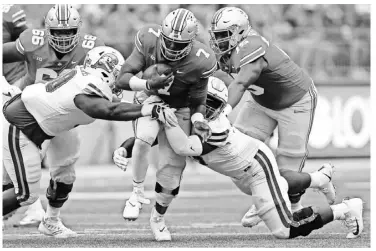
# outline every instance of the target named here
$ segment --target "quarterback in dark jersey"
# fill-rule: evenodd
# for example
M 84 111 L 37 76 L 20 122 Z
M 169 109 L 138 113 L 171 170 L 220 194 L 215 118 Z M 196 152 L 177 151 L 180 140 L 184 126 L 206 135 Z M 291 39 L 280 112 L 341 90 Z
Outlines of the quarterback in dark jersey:
M 161 25 L 150 25 L 140 29 L 135 37 L 135 47 L 132 53 L 123 66 L 116 85 L 120 89 L 139 91 L 135 97 L 136 102 L 153 102 L 152 98 L 147 99 L 149 95 L 156 94 L 172 108 L 177 109 L 176 114 L 179 124 L 188 135 L 191 126 L 190 119 L 193 123 L 204 119 L 208 79 L 217 69 L 216 59 L 213 51 L 205 45 L 195 40 L 198 30 L 198 23 L 192 12 L 185 9 L 177 9 L 168 14 Z M 156 195 L 156 204 L 152 211 L 150 222 L 151 228 L 157 241 L 171 240 L 171 236 L 164 222 L 164 215 L 173 198 L 178 194 L 181 176 L 185 166 L 185 158 L 176 154 L 171 148 L 166 138 L 165 131 L 157 121 L 149 119 L 138 119 L 135 123 L 135 135 L 136 139 L 132 154 L 132 160 L 134 184 L 134 190 L 131 198 L 127 200 L 123 215 L 124 219 L 133 220 L 137 219 L 142 203 L 148 203 L 143 194 L 143 183 L 148 165 L 147 157 L 152 144 L 158 136 L 159 148 L 159 167 L 156 175 L 157 181 L 155 189 Z M 169 66 L 173 73 L 166 73 L 166 75 L 156 76 L 146 80 L 138 78 L 135 74 L 155 64 L 164 64 Z
M 3 63 L 19 61 L 27 63 L 27 73 L 21 80 L 19 88 L 22 90 L 27 86 L 36 83 L 44 82 L 56 78 L 66 70 L 72 69 L 77 65 L 83 64 L 87 52 L 92 48 L 105 45 L 95 36 L 80 33 L 82 21 L 78 12 L 72 5 L 62 4 L 58 4 L 51 8 L 45 17 L 45 29 L 28 29 L 23 32 L 16 41 L 3 44 Z M 63 231 L 65 227 L 56 220 L 56 215 L 59 211 L 54 202 L 56 198 L 51 197 L 51 193 L 56 195 L 59 199 L 59 193 L 65 194 L 66 192 L 71 190 L 75 179 L 75 174 L 74 165 L 79 156 L 79 148 L 80 144 L 78 135 L 76 130 L 72 130 L 62 133 L 42 145 L 42 153 L 47 149 L 47 161 L 51 175 L 51 179 L 47 197 L 49 201 L 46 214 L 38 219 L 43 225 L 57 227 Z M 34 213 L 35 216 L 40 216 L 40 213 Z M 19 170 L 18 174 L 22 174 L 22 170 Z
M 210 43 L 217 56 L 220 67 L 224 72 L 237 74 L 229 86 L 229 95 L 228 104 L 224 112 L 228 114 L 238 104 L 246 90 L 251 93 L 250 97 L 241 109 L 234 124 L 238 129 L 252 137 L 265 141 L 271 136 L 277 125 L 279 138 L 276 156 L 279 168 L 301 171 L 303 167 L 308 154 L 307 146 L 317 101 L 317 92 L 312 80 L 304 70 L 294 63 L 286 53 L 276 45 L 270 42 L 253 30 L 249 23 L 247 14 L 239 8 L 231 7 L 226 7 L 217 11 L 212 18 L 210 32 Z M 256 208 L 252 207 L 242 220 L 243 225 L 251 227 L 259 222 L 259 218 L 253 223 Z M 301 195 L 290 195 L 293 212 L 302 208 L 299 202 Z

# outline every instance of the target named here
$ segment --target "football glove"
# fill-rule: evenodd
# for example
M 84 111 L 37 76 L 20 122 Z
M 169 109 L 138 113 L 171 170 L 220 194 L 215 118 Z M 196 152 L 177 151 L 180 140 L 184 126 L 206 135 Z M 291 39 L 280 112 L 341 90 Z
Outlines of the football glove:
M 193 134 L 199 136 L 200 140 L 201 138 L 202 143 L 206 142 L 211 136 L 212 132 L 210 127 L 209 126 L 206 121 L 196 121 L 193 125 Z
M 113 157 L 114 164 L 118 166 L 122 171 L 126 171 L 129 163 L 129 159 L 126 158 L 127 154 L 127 152 L 125 148 L 124 147 L 120 147 L 114 151 L 113 154 L 112 159 Z
M 170 127 L 173 127 L 178 126 L 178 122 L 177 118 L 175 114 L 176 109 L 167 107 L 163 105 L 154 105 L 151 113 L 151 117 L 158 120 L 164 124 Z

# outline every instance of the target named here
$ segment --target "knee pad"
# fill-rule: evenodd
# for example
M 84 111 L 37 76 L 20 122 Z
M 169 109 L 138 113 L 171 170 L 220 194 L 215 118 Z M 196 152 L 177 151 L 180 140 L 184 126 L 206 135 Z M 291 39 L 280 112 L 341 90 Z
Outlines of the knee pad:
M 52 179 L 59 182 L 67 184 L 72 184 L 75 182 L 76 178 L 75 168 L 75 164 L 71 164 L 73 165 L 61 166 L 51 166 L 50 169 L 50 174 Z
M 73 184 L 67 184 L 55 181 L 51 179 L 50 180 L 50 184 L 46 192 L 46 196 L 51 206 L 57 208 L 61 208 L 63 205 L 68 199 L 69 194 L 73 188 Z
M 320 228 L 323 227 L 324 223 L 322 219 L 320 214 L 319 214 L 311 207 L 307 207 L 298 211 L 293 214 L 293 222 L 291 223 L 290 232 L 290 238 L 294 238 L 298 236 L 305 236 L 309 235 L 312 231 Z
M 177 188 L 170 190 L 172 189 L 167 189 L 163 187 L 157 182 L 155 187 L 156 197 L 156 201 L 162 206 L 167 207 L 171 202 L 176 195 L 178 195 L 180 187 L 179 185 Z

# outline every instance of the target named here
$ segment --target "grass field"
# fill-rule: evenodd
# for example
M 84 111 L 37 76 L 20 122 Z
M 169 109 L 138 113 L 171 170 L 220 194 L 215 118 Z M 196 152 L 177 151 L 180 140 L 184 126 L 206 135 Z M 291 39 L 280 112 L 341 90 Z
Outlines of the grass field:
M 66 248 L 89 247 L 149 247 L 229 247 L 236 248 L 240 247 L 319 248 L 341 248 L 370 247 L 370 159 L 336 159 L 329 161 L 337 166 L 334 181 L 337 188 L 337 203 L 345 197 L 361 197 L 364 201 L 364 222 L 365 228 L 361 237 L 353 240 L 346 240 L 347 228 L 340 222 L 334 222 L 314 232 L 308 237 L 289 240 L 278 240 L 274 238 L 263 224 L 251 229 L 241 227 L 240 220 L 249 207 L 249 197 L 241 193 L 229 179 L 206 168 L 195 168 L 188 166 L 184 175 L 179 197 L 174 200 L 166 215 L 166 222 L 172 234 L 172 242 L 159 243 L 155 241 L 149 227 L 149 220 L 151 205 L 145 206 L 139 219 L 133 222 L 126 221 L 121 217 L 125 199 L 129 197 L 132 186 L 131 171 L 123 172 L 112 165 L 77 168 L 77 180 L 69 201 L 65 205 L 62 211 L 62 218 L 65 224 L 79 233 L 78 237 L 73 239 L 59 240 L 39 234 L 36 228 L 17 228 L 12 226 L 22 217 L 23 209 L 6 222 L 6 227 L 3 233 L 3 247 L 10 248 L 42 248 L 55 247 Z M 303 198 L 303 205 L 322 204 L 326 202 L 324 196 L 309 190 Z M 146 184 L 146 195 L 153 199 L 153 191 L 155 180 L 155 172 L 149 169 Z M 327 160 L 308 160 L 305 171 L 311 171 L 316 169 Z M 42 181 L 43 190 L 47 187 L 49 176 L 45 171 Z M 45 196 L 42 194 L 42 203 L 46 203 Z

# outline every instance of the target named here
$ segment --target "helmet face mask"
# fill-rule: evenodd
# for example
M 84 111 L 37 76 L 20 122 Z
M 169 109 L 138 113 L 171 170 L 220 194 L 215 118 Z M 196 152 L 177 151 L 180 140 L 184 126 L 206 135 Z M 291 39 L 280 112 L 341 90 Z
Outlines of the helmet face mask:
M 207 94 L 206 107 L 206 114 L 205 119 L 209 121 L 217 119 L 222 112 L 225 107 L 227 103 L 228 97 L 228 90 L 224 82 L 221 80 L 215 77 L 209 77 L 208 90 Z
M 164 20 L 162 26 L 161 34 L 160 38 L 161 46 L 161 53 L 167 60 L 172 61 L 176 61 L 180 60 L 188 55 L 192 49 L 193 43 L 198 31 L 198 23 L 192 12 L 185 9 L 177 9 L 168 14 Z
M 250 27 L 247 14 L 239 8 L 233 7 L 226 7 L 217 11 L 214 15 L 211 22 L 211 27 L 209 31 L 210 37 L 210 45 L 214 52 L 218 55 L 222 55 L 234 49 L 246 36 Z
M 111 89 L 114 94 L 120 94 L 118 90 L 115 89 L 115 82 L 120 72 L 120 70 L 125 61 L 122 55 L 116 50 L 110 47 L 104 46 L 99 46 L 101 47 L 96 47 L 88 52 L 83 65 L 85 70 L 92 74 L 97 76 L 101 78 L 103 82 L 105 82 Z
M 80 16 L 78 12 L 72 5 L 62 4 L 61 5 L 57 4 L 48 12 L 45 18 L 45 26 L 47 31 L 47 35 L 49 43 L 57 52 L 65 54 L 70 52 L 76 47 L 79 42 L 80 29 L 82 22 Z

